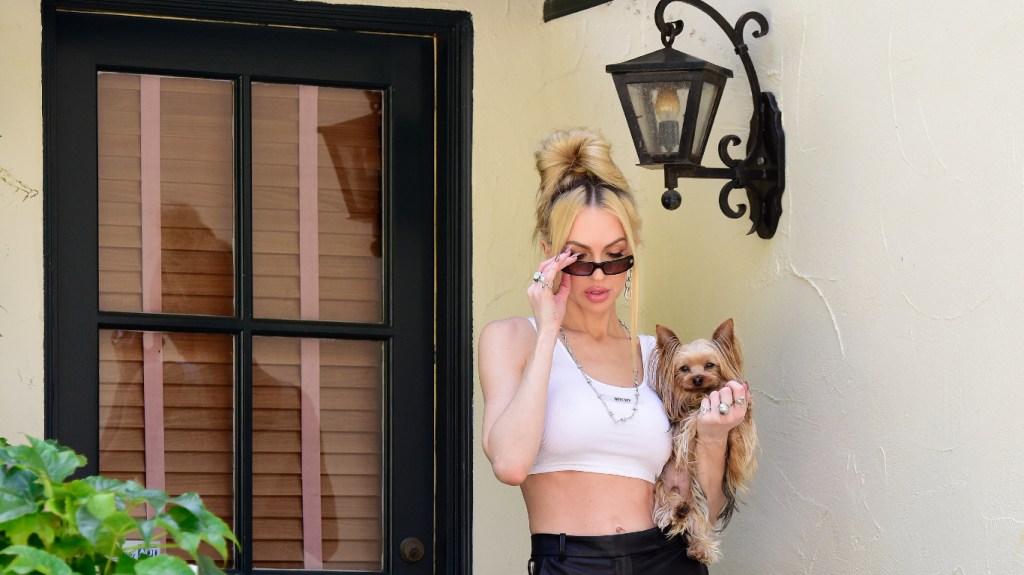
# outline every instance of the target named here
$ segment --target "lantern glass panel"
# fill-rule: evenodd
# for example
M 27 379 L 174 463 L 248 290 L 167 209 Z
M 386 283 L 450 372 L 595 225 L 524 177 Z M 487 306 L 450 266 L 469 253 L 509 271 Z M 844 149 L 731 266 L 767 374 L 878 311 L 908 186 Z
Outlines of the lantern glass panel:
M 657 155 L 678 153 L 690 86 L 690 82 L 643 82 L 629 84 L 627 88 L 633 110 L 637 118 L 637 123 L 646 149 L 649 154 Z
M 702 158 L 712 118 L 718 98 L 719 86 L 708 82 L 704 83 L 697 116 L 691 156 L 698 162 Z

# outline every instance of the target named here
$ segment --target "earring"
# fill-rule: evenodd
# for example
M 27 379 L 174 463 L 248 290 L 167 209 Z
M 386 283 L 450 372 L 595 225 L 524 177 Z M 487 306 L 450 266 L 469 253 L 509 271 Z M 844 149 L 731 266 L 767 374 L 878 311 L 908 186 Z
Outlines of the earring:
M 627 274 L 624 292 L 624 299 L 627 301 L 631 301 L 631 269 Z

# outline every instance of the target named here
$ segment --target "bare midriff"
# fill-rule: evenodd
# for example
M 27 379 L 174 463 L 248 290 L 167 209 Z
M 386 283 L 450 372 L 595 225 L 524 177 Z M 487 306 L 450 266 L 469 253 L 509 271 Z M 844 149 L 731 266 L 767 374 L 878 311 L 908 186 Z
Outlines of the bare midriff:
M 646 530 L 654 526 L 652 515 L 653 507 L 653 484 L 644 480 L 606 474 L 572 471 L 559 471 L 528 476 L 521 486 L 527 508 L 531 533 L 565 533 L 571 535 L 609 535 Z

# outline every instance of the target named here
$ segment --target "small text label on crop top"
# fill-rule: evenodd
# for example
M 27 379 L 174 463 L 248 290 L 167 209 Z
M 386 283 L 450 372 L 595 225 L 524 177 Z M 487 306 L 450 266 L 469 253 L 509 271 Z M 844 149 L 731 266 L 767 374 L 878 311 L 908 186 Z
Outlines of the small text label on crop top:
M 628 403 L 632 403 L 632 398 L 618 397 L 613 397 L 613 400 L 617 402 Z

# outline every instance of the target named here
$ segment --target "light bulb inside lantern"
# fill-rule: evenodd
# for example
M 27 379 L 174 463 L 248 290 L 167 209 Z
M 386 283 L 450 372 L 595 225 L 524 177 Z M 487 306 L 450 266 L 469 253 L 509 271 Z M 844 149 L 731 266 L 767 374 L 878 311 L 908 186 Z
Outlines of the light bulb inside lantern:
M 661 86 L 658 90 L 654 105 L 654 109 L 657 122 L 657 142 L 664 152 L 673 153 L 677 151 L 680 141 L 679 127 L 680 99 L 675 89 L 671 86 Z
M 668 86 L 657 89 L 658 91 L 655 102 L 655 113 L 659 122 L 675 119 L 680 110 L 680 101 L 678 95 L 675 90 Z

